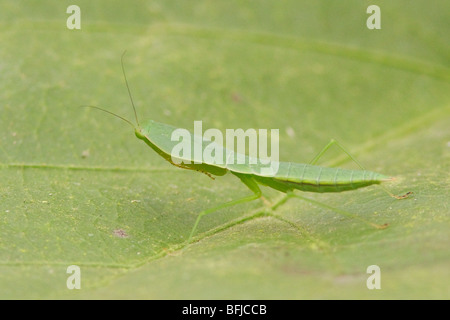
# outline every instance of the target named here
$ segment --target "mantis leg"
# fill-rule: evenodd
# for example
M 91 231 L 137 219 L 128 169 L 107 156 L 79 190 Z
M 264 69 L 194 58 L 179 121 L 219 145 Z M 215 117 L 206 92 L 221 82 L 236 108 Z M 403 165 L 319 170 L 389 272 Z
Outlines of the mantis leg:
M 361 164 L 361 163 L 354 158 L 337 140 L 333 139 L 331 139 L 329 143 L 322 149 L 310 163 L 311 164 L 315 164 L 319 159 L 331 146 L 335 144 L 336 145 L 353 161 L 362 169 L 365 170 L 365 169 Z
M 287 198 L 297 198 L 311 203 L 315 205 L 335 212 L 345 216 L 348 217 L 356 219 L 365 223 L 377 229 L 382 229 L 386 228 L 389 224 L 385 224 L 381 225 L 373 223 L 354 214 L 343 210 L 338 208 L 333 207 L 315 200 L 301 196 L 297 194 L 296 193 L 295 195 L 293 191 L 288 193 L 287 194 Z M 285 202 L 277 204 L 280 205 L 284 203 Z
M 262 193 L 258 185 L 253 178 L 249 177 L 250 176 L 234 173 L 233 174 L 235 175 L 255 194 L 239 199 L 227 202 L 212 208 L 200 212 L 195 222 L 188 239 L 186 244 L 189 244 L 193 236 L 202 217 L 206 215 L 227 207 L 233 206 L 239 204 L 252 201 L 257 199 L 261 197 Z

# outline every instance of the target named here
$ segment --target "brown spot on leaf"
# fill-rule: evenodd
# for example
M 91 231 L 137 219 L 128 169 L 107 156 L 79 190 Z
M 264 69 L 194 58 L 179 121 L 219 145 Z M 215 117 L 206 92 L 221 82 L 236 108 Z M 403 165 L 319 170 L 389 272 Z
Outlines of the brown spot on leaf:
M 128 234 L 124 231 L 126 230 L 121 229 L 117 229 L 113 231 L 113 235 L 120 238 L 127 238 L 128 236 Z

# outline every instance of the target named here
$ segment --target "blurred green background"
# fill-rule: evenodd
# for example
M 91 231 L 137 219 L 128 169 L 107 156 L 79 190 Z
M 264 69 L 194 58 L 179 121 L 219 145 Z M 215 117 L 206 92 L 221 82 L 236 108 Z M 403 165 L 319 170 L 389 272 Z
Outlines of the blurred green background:
M 450 111 L 449 2 L 409 1 L 166 1 L 0 1 L 0 299 L 144 298 L 153 299 L 301 299 L 330 298 L 385 299 L 450 298 L 449 209 Z M 196 243 L 181 252 L 178 246 L 186 239 L 200 210 L 240 197 L 249 190 L 231 175 L 212 180 L 204 175 L 171 166 L 137 139 L 128 126 L 108 115 L 78 106 L 90 104 L 100 106 L 131 119 L 133 115 L 121 72 L 120 56 L 127 49 L 125 62 L 128 78 L 141 120 L 149 119 L 191 129 L 195 120 L 203 120 L 203 128 L 280 128 L 280 157 L 282 161 L 307 162 L 332 138 L 340 140 L 367 169 L 398 177 L 397 181 L 386 185 L 393 193 L 415 192 L 409 200 L 394 200 L 377 186 L 339 194 L 303 194 L 313 199 L 351 212 L 374 222 L 390 224 L 386 230 L 376 230 L 358 221 L 298 200 L 291 200 L 267 216 L 263 204 L 257 201 L 218 212 L 202 219 Z M 335 147 L 320 162 L 324 165 L 356 168 Z M 73 3 L 81 7 L 81 30 L 68 30 L 66 8 Z M 376 3 L 381 9 L 381 30 L 368 30 L 366 7 Z M 81 290 L 67 290 L 67 266 L 75 264 L 81 267 Z M 367 290 L 367 266 L 376 264 L 381 268 L 381 290 Z M 282 194 L 263 188 L 268 199 L 275 202 Z

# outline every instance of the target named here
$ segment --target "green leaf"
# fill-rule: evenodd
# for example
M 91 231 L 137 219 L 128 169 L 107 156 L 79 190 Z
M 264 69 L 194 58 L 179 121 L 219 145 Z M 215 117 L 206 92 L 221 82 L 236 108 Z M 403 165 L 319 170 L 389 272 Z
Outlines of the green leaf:
M 0 299 L 96 298 L 208 299 L 411 298 L 449 298 L 448 283 L 450 266 L 449 239 L 450 88 L 448 2 L 379 1 L 382 30 L 366 29 L 368 1 L 158 1 L 147 2 L 76 1 L 81 9 L 81 31 L 66 28 L 68 2 L 42 1 L 1 2 L 0 106 Z M 126 49 L 125 66 L 140 120 L 150 119 L 193 130 L 193 120 L 203 120 L 203 128 L 280 128 L 280 160 L 308 163 L 332 137 L 339 140 L 367 169 L 397 177 L 397 181 L 384 185 L 394 194 L 415 193 L 406 200 L 393 199 L 377 186 L 341 194 L 301 194 L 378 224 L 390 224 L 381 231 L 353 218 L 293 198 L 272 211 L 259 201 L 222 210 L 201 219 L 195 244 L 180 250 L 200 211 L 244 195 L 250 191 L 231 174 L 211 181 L 206 175 L 173 167 L 136 138 L 127 125 L 104 113 L 78 106 L 94 104 L 133 120 L 133 113 L 121 73 L 120 56 Z M 321 159 L 322 165 L 356 168 L 336 147 Z M 381 290 L 368 290 L 366 267 L 377 264 L 381 270 Z M 81 290 L 69 290 L 66 286 L 68 265 L 81 267 Z M 284 195 L 266 188 L 262 189 L 268 201 L 279 201 Z

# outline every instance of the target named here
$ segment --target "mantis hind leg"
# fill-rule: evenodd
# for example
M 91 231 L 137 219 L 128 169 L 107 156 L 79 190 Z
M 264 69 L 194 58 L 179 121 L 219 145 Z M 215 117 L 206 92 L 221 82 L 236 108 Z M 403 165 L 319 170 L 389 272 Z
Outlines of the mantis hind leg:
M 331 146 L 335 145 L 337 146 L 354 162 L 363 170 L 366 170 L 359 161 L 357 161 L 355 157 L 353 157 L 347 149 L 335 139 L 331 139 L 329 143 L 322 149 L 310 163 L 310 164 L 314 165 L 320 158 Z M 384 186 L 380 185 L 380 186 L 387 194 L 396 199 L 405 199 L 409 197 L 412 193 L 413 192 L 408 192 L 402 195 L 395 195 L 388 190 Z
M 360 162 L 355 159 L 343 145 L 340 144 L 337 140 L 333 139 L 331 139 L 329 143 L 320 151 L 310 163 L 311 164 L 315 164 L 320 158 L 330 147 L 334 145 L 338 146 L 341 150 L 342 151 L 354 162 L 363 170 L 365 170 L 365 169 Z
M 355 219 L 360 221 L 377 229 L 385 229 L 388 225 L 387 223 L 382 225 L 376 224 L 369 221 L 359 216 L 341 209 L 334 207 L 328 205 L 318 201 L 305 197 L 299 195 L 294 193 L 293 191 L 288 191 L 287 196 L 274 206 L 273 205 L 273 209 L 280 206 L 285 203 L 288 199 L 293 198 L 297 198 L 307 202 L 309 202 L 319 207 L 321 207 L 335 212 L 347 217 Z
M 258 185 L 254 179 L 250 176 L 241 174 L 233 173 L 235 175 L 255 194 L 242 198 L 224 203 L 215 207 L 210 208 L 199 213 L 199 214 L 190 233 L 189 237 L 186 244 L 190 243 L 192 238 L 194 235 L 200 221 L 202 217 L 206 215 L 227 207 L 233 206 L 239 204 L 252 201 L 258 199 L 263 195 Z

